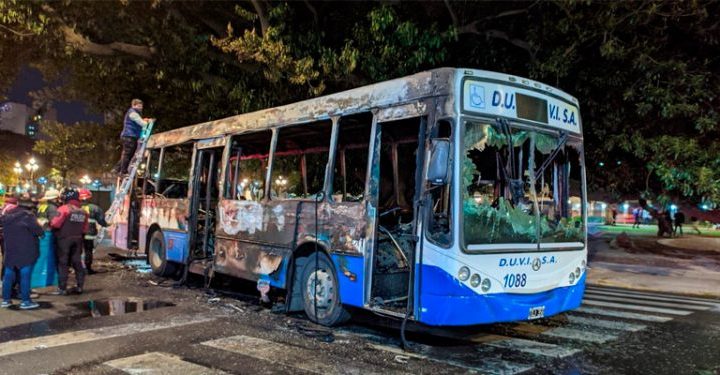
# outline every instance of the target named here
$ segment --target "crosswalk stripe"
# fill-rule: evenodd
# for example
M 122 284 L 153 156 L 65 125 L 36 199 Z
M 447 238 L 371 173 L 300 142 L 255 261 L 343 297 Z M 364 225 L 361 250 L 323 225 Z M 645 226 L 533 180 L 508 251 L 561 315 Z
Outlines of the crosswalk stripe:
M 335 374 L 339 373 L 348 374 L 365 374 L 380 373 L 364 368 L 352 367 L 347 361 L 341 364 L 335 365 L 318 361 L 318 351 L 311 350 L 300 347 L 288 345 L 263 339 L 242 335 L 237 336 L 227 337 L 203 342 L 200 344 L 210 347 L 247 356 L 272 363 L 279 363 L 288 367 L 319 374 Z
M 593 294 L 586 294 L 584 300 L 595 300 L 615 302 L 625 302 L 636 303 L 642 305 L 648 305 L 662 307 L 680 307 L 684 309 L 701 311 L 703 310 L 707 310 L 711 308 L 710 306 L 703 306 L 691 305 L 681 302 L 676 303 L 664 302 L 659 302 L 640 299 L 634 298 L 630 298 L 610 296 L 597 295 Z
M 720 299 L 716 298 L 710 298 L 696 297 L 663 293 L 659 293 L 630 289 L 624 289 L 607 287 L 592 285 L 587 285 L 586 290 L 630 294 L 641 296 L 655 297 L 672 298 L 678 300 L 682 300 L 696 302 L 716 304 L 720 304 Z
M 553 344 L 517 338 L 512 338 L 508 337 L 497 341 L 492 341 L 484 343 L 484 345 L 505 349 L 509 349 L 541 356 L 556 358 L 565 358 L 582 351 L 579 349 L 569 348 Z
M 567 315 L 567 318 L 570 323 L 587 326 L 590 326 L 602 328 L 635 332 L 645 329 L 647 326 L 643 325 L 624 322 L 618 321 L 613 321 L 597 319 L 593 319 L 585 317 L 574 315 Z
M 178 357 L 170 354 L 158 352 L 153 352 L 134 356 L 112 360 L 104 363 L 105 365 L 129 374 L 171 375 L 181 374 L 186 375 L 223 375 L 228 373 L 185 361 Z
M 400 355 L 421 360 L 425 360 L 479 372 L 483 374 L 502 375 L 510 375 L 517 374 L 528 371 L 534 368 L 534 365 L 517 363 L 495 358 L 483 358 L 482 363 L 477 366 L 459 362 L 445 358 L 440 358 L 428 355 L 403 351 L 401 348 L 395 346 L 375 344 L 368 344 L 369 347 L 376 350 L 388 352 L 395 355 Z
M 590 307 L 586 306 L 582 306 L 572 311 L 567 315 L 572 315 L 576 312 L 582 313 L 599 315 L 620 318 L 660 323 L 670 321 L 674 318 L 669 317 L 645 314 L 607 309 Z
M 703 305 L 712 307 L 716 307 L 720 306 L 720 301 L 716 302 L 708 300 L 703 301 L 681 297 L 671 297 L 667 295 L 662 296 L 651 294 L 638 293 L 630 292 L 628 293 L 611 290 L 595 289 L 587 289 L 585 294 L 598 295 L 605 295 L 623 297 L 627 297 L 640 298 L 644 300 L 652 300 L 674 302 L 697 305 Z
M 215 318 L 207 317 L 200 318 L 194 317 L 185 317 L 174 321 L 133 323 L 64 333 L 52 335 L 11 341 L 0 343 L 0 357 L 25 352 L 69 345 L 89 342 L 142 333 L 212 321 Z
M 619 336 L 614 335 L 599 333 L 564 327 L 556 327 L 541 333 L 541 335 L 588 342 L 601 344 L 615 339 Z
M 584 299 L 582 303 L 585 305 L 590 305 L 595 306 L 616 308 L 640 311 L 660 313 L 674 315 L 688 315 L 694 312 L 691 311 L 656 307 L 645 306 L 623 303 L 617 303 Z

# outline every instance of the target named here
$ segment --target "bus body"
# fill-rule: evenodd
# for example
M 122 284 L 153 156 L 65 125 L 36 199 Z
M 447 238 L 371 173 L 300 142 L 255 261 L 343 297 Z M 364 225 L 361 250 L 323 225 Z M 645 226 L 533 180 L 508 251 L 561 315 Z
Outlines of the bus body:
M 312 320 L 331 325 L 347 319 L 346 305 L 368 309 L 387 316 L 406 317 L 431 326 L 467 325 L 541 318 L 579 307 L 584 289 L 587 250 L 585 180 L 581 123 L 577 100 L 560 90 L 527 79 L 481 70 L 443 68 L 288 105 L 151 135 L 143 169 L 114 226 L 113 239 L 115 246 L 144 250 L 155 274 L 169 276 L 181 270 L 209 275 L 215 272 L 258 282 L 258 290 L 271 286 L 286 293 L 285 306 L 288 311 L 305 311 Z

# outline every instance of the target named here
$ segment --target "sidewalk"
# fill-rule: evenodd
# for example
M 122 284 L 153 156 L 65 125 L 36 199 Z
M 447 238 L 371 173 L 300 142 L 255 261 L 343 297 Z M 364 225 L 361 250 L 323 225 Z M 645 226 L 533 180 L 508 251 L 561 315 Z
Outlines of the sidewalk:
M 588 284 L 707 297 L 720 298 L 720 238 L 690 235 L 674 239 L 661 239 L 648 233 L 650 228 L 641 231 L 627 232 L 629 241 L 617 240 L 619 233 L 599 230 L 589 241 L 588 267 Z

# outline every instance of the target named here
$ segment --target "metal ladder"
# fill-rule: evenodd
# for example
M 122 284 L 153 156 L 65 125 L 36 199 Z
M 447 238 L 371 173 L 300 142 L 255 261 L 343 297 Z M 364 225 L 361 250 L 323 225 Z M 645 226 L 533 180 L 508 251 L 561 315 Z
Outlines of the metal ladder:
M 125 198 L 130 191 L 134 180 L 144 155 L 149 137 L 152 132 L 155 121 L 151 121 L 143 131 L 139 140 L 140 144 L 137 148 L 129 164 L 128 174 L 124 176 L 120 182 L 116 186 L 114 198 L 110 207 L 105 214 L 105 221 L 110 225 L 117 215 L 124 203 Z M 95 239 L 95 246 L 101 243 L 105 236 L 106 228 L 102 228 L 98 233 Z

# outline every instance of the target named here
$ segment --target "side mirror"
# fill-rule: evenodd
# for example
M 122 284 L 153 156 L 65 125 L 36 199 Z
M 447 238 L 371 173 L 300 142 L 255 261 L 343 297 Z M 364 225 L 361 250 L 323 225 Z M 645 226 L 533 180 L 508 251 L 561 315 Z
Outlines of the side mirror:
M 449 171 L 451 145 L 449 139 L 442 138 L 431 139 L 431 146 L 429 162 L 426 180 L 428 184 L 439 186 L 449 184 Z

